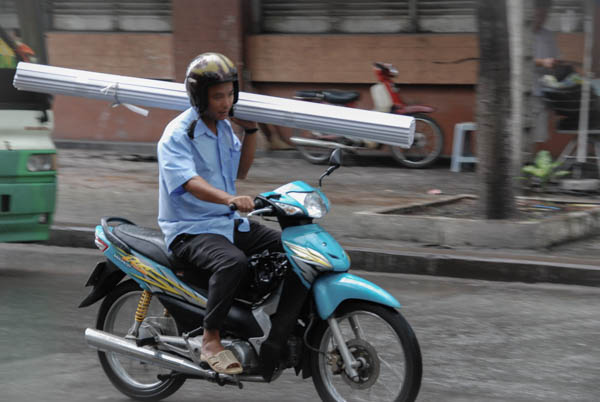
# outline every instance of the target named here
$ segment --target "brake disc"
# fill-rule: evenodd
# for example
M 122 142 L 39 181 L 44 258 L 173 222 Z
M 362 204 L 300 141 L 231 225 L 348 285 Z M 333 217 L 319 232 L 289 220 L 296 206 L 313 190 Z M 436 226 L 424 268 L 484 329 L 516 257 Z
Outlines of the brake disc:
M 380 361 L 375 348 L 367 342 L 361 339 L 353 339 L 346 342 L 348 348 L 350 352 L 357 361 L 361 362 L 361 366 L 357 367 L 356 370 L 358 374 L 358 380 L 353 380 L 346 374 L 345 370 L 341 370 L 341 375 L 343 380 L 354 389 L 366 389 L 371 387 L 378 379 L 380 372 Z

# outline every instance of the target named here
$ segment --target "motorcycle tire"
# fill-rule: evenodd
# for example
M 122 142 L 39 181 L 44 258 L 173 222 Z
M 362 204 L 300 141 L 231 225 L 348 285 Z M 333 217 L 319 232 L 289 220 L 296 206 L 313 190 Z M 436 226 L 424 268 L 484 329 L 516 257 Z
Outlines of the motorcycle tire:
M 119 391 L 133 399 L 144 401 L 157 401 L 169 396 L 178 390 L 186 380 L 182 377 L 171 377 L 165 380 L 159 380 L 155 374 L 156 370 L 162 370 L 161 374 L 168 374 L 172 371 L 165 369 L 160 369 L 154 366 L 110 352 L 98 351 L 99 360 L 104 371 L 111 382 Z M 120 336 L 124 336 L 133 323 L 135 313 L 142 291 L 136 282 L 131 279 L 120 284 L 106 296 L 99 310 L 96 328 Z M 153 314 L 164 316 L 164 309 L 157 298 L 152 298 L 146 320 Z M 174 320 L 170 318 L 172 325 L 169 331 L 169 335 L 181 335 Z M 117 323 L 117 319 L 122 319 L 122 324 Z M 161 332 L 166 335 L 164 327 Z
M 329 160 L 332 149 L 327 148 L 306 146 L 302 145 L 295 145 L 298 151 L 304 159 L 313 164 L 320 165 L 326 164 Z M 298 137 L 310 139 L 320 139 L 320 133 L 313 131 L 307 130 L 293 129 L 293 137 Z
M 412 147 L 407 149 L 394 146 L 390 147 L 394 159 L 403 166 L 411 168 L 424 168 L 433 164 L 438 158 L 443 150 L 444 142 L 444 137 L 442 129 L 436 121 L 428 115 L 422 114 L 410 115 L 415 118 L 415 136 Z
M 311 370 L 314 384 L 319 395 L 323 401 L 361 401 L 368 400 L 406 402 L 413 402 L 419 393 L 422 375 L 422 360 L 419 345 L 415 335 L 409 324 L 398 311 L 384 306 L 362 301 L 353 301 L 345 303 L 336 310 L 335 316 L 349 351 L 362 364 L 357 369 L 359 379 L 352 379 L 345 373 L 343 360 L 333 339 L 332 332 L 326 321 L 322 321 L 312 337 L 313 346 L 319 351 L 311 351 Z M 396 378 L 401 371 L 403 378 Z

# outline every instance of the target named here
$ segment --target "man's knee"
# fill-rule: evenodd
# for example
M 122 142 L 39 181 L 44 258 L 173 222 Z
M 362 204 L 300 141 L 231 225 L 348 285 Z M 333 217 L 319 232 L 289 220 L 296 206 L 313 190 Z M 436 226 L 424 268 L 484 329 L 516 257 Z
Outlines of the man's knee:
M 216 270 L 211 276 L 209 282 L 209 287 L 213 292 L 215 287 L 228 289 L 227 293 L 231 292 L 235 293 L 240 286 L 245 286 L 249 277 L 248 264 L 246 256 L 242 253 L 241 255 L 230 256 L 227 260 L 221 262 Z
M 247 258 L 242 252 L 228 256 L 227 260 L 222 263 L 218 271 L 225 272 L 233 274 L 237 274 L 239 275 L 244 273 L 247 269 L 248 262 Z

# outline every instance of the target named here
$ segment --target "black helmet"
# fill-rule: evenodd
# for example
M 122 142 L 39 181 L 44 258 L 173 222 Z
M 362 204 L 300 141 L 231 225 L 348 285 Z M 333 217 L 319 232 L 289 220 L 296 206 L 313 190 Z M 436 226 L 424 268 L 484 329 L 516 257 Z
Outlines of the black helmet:
M 226 82 L 233 82 L 234 92 L 234 98 L 233 102 L 234 104 L 238 101 L 239 88 L 237 70 L 232 61 L 224 55 L 217 53 L 203 53 L 195 58 L 189 65 L 186 73 L 185 84 L 186 89 L 190 102 L 200 115 L 205 111 L 208 103 L 207 98 L 207 88 L 213 85 Z

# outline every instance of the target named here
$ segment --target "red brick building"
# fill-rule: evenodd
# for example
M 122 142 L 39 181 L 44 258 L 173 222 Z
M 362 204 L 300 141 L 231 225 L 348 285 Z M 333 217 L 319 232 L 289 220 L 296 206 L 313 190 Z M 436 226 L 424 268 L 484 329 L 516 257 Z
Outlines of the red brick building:
M 438 109 L 433 115 L 440 123 L 446 135 L 445 155 L 450 155 L 452 130 L 455 123 L 474 120 L 478 49 L 473 1 L 444 1 L 392 0 L 369 3 L 364 1 L 250 0 L 160 0 L 108 2 L 88 0 L 88 6 L 81 10 L 81 2 L 65 1 L 47 2 L 48 25 L 47 40 L 49 61 L 52 65 L 133 76 L 182 82 L 188 62 L 200 52 L 215 51 L 228 55 L 243 71 L 243 90 L 290 98 L 297 89 L 322 88 L 353 89 L 361 92 L 360 108 L 372 109 L 369 88 L 376 80 L 370 65 L 375 61 L 389 62 L 398 67 L 402 94 L 405 99 L 434 106 Z M 112 108 L 106 102 L 57 96 L 54 105 L 56 123 L 55 138 L 63 139 L 154 142 L 159 138 L 165 125 L 177 112 L 154 110 L 145 118 L 122 108 Z M 581 62 L 584 36 L 581 32 L 581 2 L 574 0 L 555 0 L 549 23 L 554 30 L 569 30 L 557 35 L 562 59 Z M 562 148 L 569 138 L 553 135 L 548 146 L 555 151 Z M 10 13 L 10 0 L 0 0 L 0 12 Z

